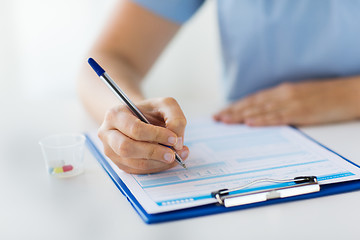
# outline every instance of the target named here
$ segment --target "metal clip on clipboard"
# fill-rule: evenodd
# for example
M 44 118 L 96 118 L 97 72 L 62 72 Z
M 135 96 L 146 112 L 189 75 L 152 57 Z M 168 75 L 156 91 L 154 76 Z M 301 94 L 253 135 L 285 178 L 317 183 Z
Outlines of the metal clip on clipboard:
M 212 197 L 216 198 L 219 204 L 228 207 L 243 205 L 253 203 L 266 201 L 272 199 L 283 198 L 306 194 L 320 191 L 320 186 L 315 176 L 300 176 L 293 179 L 276 180 L 274 179 L 260 179 L 249 183 L 243 186 L 237 188 L 227 189 L 222 189 L 211 193 Z M 249 187 L 250 186 L 261 182 L 265 182 L 286 183 L 294 182 L 296 184 L 289 186 L 276 188 L 272 189 L 255 191 L 244 193 L 234 194 L 230 194 L 232 193 Z

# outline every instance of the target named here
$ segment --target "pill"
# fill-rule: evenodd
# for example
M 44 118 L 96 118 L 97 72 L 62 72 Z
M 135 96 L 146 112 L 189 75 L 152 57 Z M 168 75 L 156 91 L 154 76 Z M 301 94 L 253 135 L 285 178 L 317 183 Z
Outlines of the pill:
M 73 170 L 73 166 L 71 165 L 65 165 L 61 167 L 57 167 L 53 168 L 53 169 L 52 173 L 56 173 L 54 174 L 66 172 Z

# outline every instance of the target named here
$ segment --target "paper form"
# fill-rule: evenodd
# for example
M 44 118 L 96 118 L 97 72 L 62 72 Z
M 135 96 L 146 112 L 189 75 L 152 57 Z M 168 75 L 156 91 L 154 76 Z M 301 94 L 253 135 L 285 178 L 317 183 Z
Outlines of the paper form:
M 211 196 L 211 192 L 221 189 L 238 187 L 258 179 L 268 178 L 277 179 L 288 179 L 300 176 L 316 176 L 321 184 L 339 182 L 360 179 L 360 169 L 356 166 L 304 136 L 301 132 L 288 126 L 274 127 L 248 127 L 244 125 L 227 125 L 209 120 L 197 120 L 188 124 L 185 134 L 185 143 L 190 149 L 190 154 L 186 162 L 188 170 L 184 169 L 180 166 L 160 173 L 143 175 L 128 174 L 119 169 L 111 160 L 107 159 L 115 171 L 127 186 L 148 214 L 153 214 L 208 204 L 217 202 Z M 278 187 L 285 184 L 264 183 L 249 187 L 241 192 Z M 103 148 L 98 138 L 93 136 L 99 149 Z

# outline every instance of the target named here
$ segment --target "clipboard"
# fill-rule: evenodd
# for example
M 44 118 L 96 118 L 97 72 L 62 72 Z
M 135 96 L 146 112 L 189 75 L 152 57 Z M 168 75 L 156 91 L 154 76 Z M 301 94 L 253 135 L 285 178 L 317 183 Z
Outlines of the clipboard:
M 313 198 L 348 192 L 358 190 L 360 189 L 360 180 L 355 180 L 344 182 L 334 183 L 321 185 L 321 189 L 318 191 L 291 196 L 283 198 L 270 198 L 265 201 L 260 201 L 252 203 L 230 207 L 226 207 L 218 203 L 199 206 L 178 210 L 168 212 L 153 214 L 148 214 L 118 175 L 107 161 L 101 151 L 97 147 L 91 138 L 89 134 L 85 134 L 87 147 L 110 177 L 116 186 L 127 199 L 145 223 L 149 224 L 165 222 L 197 217 L 246 209 L 280 203 Z M 303 135 L 323 148 L 333 153 L 358 168 L 360 168 L 360 166 L 356 164 L 318 142 L 302 132 L 297 130 Z M 223 190 L 219 189 L 215 189 L 214 198 L 216 193 Z

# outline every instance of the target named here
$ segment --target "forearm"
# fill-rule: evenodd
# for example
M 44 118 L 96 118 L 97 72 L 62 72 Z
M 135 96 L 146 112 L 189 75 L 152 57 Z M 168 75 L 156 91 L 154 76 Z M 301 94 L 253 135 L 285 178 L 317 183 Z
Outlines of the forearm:
M 135 103 L 144 98 L 141 92 L 140 84 L 141 80 L 147 73 L 162 51 L 178 30 L 180 26 L 157 15 L 138 5 L 132 1 L 119 1 L 119 4 L 115 6 L 113 17 L 109 19 L 109 23 L 100 35 L 89 56 L 95 59 L 109 74 L 123 90 Z M 112 107 L 121 103 L 101 81 L 85 62 L 78 79 L 78 93 L 85 107 L 98 123 L 102 122 L 105 112 Z
M 116 105 L 122 104 L 93 71 L 87 63 L 84 63 L 78 78 L 77 89 L 78 94 L 85 108 L 98 123 L 101 123 L 107 110 Z M 112 78 L 127 95 L 135 102 L 139 101 L 144 99 L 140 86 L 142 76 L 123 58 L 121 56 L 109 53 L 98 51 L 94 51 L 89 55 L 97 60 L 101 66 L 103 66 Z

